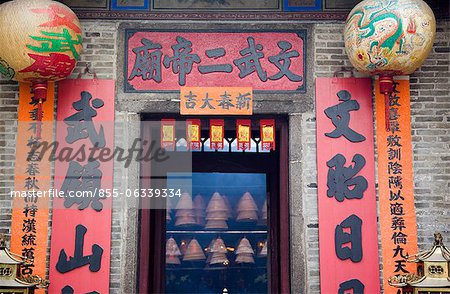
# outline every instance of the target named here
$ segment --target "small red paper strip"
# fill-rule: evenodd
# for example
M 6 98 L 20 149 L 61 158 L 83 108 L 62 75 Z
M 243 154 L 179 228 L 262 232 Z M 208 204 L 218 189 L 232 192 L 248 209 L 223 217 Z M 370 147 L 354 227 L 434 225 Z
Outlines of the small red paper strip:
M 200 150 L 201 148 L 201 120 L 199 119 L 190 119 L 186 121 L 186 137 L 188 145 L 187 144 L 188 149 L 193 150 Z
M 224 148 L 224 120 L 222 119 L 211 119 L 210 122 L 210 147 L 211 149 L 220 150 Z
M 262 119 L 260 122 L 261 142 L 261 149 L 264 150 L 275 150 L 275 120 L 273 119 Z
M 251 120 L 247 119 L 238 119 L 236 123 L 236 129 L 237 145 L 237 149 L 240 150 L 249 150 L 251 145 Z
M 161 122 L 161 147 L 169 151 L 173 151 L 175 148 L 175 119 L 162 119 Z

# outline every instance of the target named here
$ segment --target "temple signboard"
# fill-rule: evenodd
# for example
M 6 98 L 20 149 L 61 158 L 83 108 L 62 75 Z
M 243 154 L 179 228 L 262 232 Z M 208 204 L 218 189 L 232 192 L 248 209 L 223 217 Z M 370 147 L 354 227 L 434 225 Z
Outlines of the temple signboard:
M 130 29 L 125 32 L 126 37 L 125 52 L 126 56 L 124 70 L 125 92 L 177 92 L 182 87 L 251 87 L 256 92 L 304 92 L 306 88 L 305 73 L 305 31 L 246 31 L 240 32 L 218 31 L 193 31 L 189 32 L 165 31 L 139 31 Z

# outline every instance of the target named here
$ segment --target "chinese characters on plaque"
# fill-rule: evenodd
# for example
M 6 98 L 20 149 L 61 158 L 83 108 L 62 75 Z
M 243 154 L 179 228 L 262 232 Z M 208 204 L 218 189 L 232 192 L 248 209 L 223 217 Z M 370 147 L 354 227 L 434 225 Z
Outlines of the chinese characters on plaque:
M 319 234 L 321 293 L 380 293 L 379 280 L 377 222 L 373 136 L 372 88 L 370 79 L 348 79 L 316 78 L 317 147 Z
M 409 80 L 394 80 L 394 92 L 389 96 L 389 131 L 385 130 L 384 123 L 377 124 L 378 171 L 380 214 L 380 225 L 383 262 L 384 289 L 385 293 L 396 293 L 398 289 L 388 285 L 387 279 L 394 275 L 411 273 L 415 272 L 415 265 L 405 261 L 407 256 L 417 252 L 417 237 L 414 198 L 414 189 L 412 173 L 412 157 L 410 111 Z M 385 120 L 384 103 L 378 103 L 384 99 L 377 91 L 376 104 L 376 114 L 378 123 Z
M 212 115 L 216 114 L 221 115 L 251 115 L 253 110 L 253 93 L 251 88 L 241 87 L 182 87 L 180 93 L 180 113 L 183 115 Z
M 111 246 L 111 211 L 112 201 L 111 197 L 105 197 L 104 189 L 113 189 L 113 160 L 86 157 L 68 161 L 58 159 L 55 163 L 55 188 L 64 193 L 64 197 L 53 199 L 53 211 L 49 277 L 51 281 L 49 292 L 54 293 L 109 293 L 110 250 Z M 66 148 L 74 153 L 83 148 L 97 148 L 100 153 L 103 148 L 108 148 L 112 150 L 114 142 L 114 82 L 110 80 L 65 80 L 59 83 L 58 96 L 65 99 L 58 99 L 56 137 L 60 148 Z
M 126 82 L 125 92 L 143 92 L 178 91 L 180 87 L 218 87 L 230 87 L 241 85 L 252 88 L 256 91 L 305 91 L 304 36 L 304 31 L 286 32 L 212 32 L 208 31 L 196 32 L 181 32 L 143 31 L 127 30 L 126 59 L 124 78 Z

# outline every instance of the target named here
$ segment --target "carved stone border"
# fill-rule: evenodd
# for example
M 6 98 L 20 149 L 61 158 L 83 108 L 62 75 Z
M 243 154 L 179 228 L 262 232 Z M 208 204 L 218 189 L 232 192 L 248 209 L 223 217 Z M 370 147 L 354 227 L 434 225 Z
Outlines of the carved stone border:
M 228 12 L 212 13 L 202 12 L 194 13 L 190 12 L 170 13 L 138 12 L 122 11 L 84 10 L 75 10 L 77 15 L 81 19 L 115 19 L 138 20 L 222 20 L 243 20 L 271 20 L 282 21 L 305 20 L 345 20 L 349 12 L 298 12 L 294 13 L 282 12 Z

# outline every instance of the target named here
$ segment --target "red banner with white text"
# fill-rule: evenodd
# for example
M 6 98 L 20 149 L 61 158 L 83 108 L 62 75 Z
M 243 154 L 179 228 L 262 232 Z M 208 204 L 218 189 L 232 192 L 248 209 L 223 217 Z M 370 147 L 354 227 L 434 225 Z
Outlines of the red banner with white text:
M 107 196 L 106 189 L 113 189 L 113 159 L 105 160 L 103 156 L 97 156 L 102 150 L 113 149 L 114 141 L 114 80 L 76 80 L 64 80 L 58 84 L 58 97 L 56 139 L 60 155 L 55 163 L 55 188 L 65 196 L 53 199 L 53 210 L 49 278 L 50 282 L 49 293 L 109 293 L 109 286 L 111 237 L 111 218 L 112 198 Z M 69 159 L 69 154 L 78 154 L 75 158 Z M 61 155 L 63 147 L 67 156 Z
M 344 78 L 316 78 L 317 153 L 318 187 L 319 240 L 320 258 L 320 275 L 321 293 L 380 293 L 376 202 L 374 156 L 372 98 L 372 79 Z

